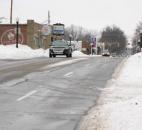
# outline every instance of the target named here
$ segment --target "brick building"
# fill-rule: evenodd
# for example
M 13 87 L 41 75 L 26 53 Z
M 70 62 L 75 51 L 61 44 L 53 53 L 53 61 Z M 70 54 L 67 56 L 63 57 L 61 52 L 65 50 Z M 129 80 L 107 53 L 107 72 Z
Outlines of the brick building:
M 27 24 L 19 24 L 19 41 L 18 43 L 27 45 L 34 49 L 39 48 L 45 48 L 43 49 L 49 48 L 51 41 L 51 35 L 47 35 L 43 34 L 43 25 L 39 24 L 35 22 L 33 21 L 35 20 L 29 20 L 28 19 Z M 11 44 L 15 44 L 16 42 L 16 24 L 0 24 L 0 44 L 7 45 Z
M 6 45 L 11 44 L 17 43 L 16 42 L 16 24 L 0 24 L 0 44 Z M 27 42 L 27 24 L 20 24 L 19 37 L 19 42 L 22 44 L 26 44 Z
M 82 41 L 82 52 L 86 54 L 90 54 L 91 52 L 91 47 L 90 44 L 91 46 L 90 42 L 86 41 Z

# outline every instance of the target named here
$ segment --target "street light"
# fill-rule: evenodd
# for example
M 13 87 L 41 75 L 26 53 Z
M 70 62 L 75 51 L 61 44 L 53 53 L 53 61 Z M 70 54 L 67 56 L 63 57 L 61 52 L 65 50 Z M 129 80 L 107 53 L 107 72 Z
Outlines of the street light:
M 16 18 L 16 48 L 18 48 L 19 36 L 19 18 Z

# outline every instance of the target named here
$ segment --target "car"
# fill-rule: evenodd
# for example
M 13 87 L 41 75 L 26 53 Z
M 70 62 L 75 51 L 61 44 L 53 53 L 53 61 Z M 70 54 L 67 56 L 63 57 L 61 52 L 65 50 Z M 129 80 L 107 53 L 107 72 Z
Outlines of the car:
M 72 57 L 72 47 L 71 46 L 67 41 L 63 40 L 55 40 L 57 41 L 53 41 L 49 50 L 49 57 L 51 58 L 52 57 L 56 57 L 56 55 L 66 55 L 66 57 Z
M 118 55 L 114 52 L 112 53 L 111 54 L 112 57 L 116 57 Z
M 103 50 L 102 55 L 103 56 L 110 56 L 110 52 L 107 50 Z

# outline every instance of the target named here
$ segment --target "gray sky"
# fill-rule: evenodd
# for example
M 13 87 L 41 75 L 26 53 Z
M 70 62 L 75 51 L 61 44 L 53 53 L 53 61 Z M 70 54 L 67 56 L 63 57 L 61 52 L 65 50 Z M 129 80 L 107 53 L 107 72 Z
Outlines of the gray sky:
M 26 22 L 27 19 L 33 19 L 38 22 L 42 22 L 48 19 L 48 10 L 50 10 L 51 16 L 51 23 L 61 22 L 65 24 L 65 26 L 68 26 L 72 24 L 78 25 L 88 29 L 100 31 L 105 27 L 108 25 L 116 25 L 120 27 L 121 29 L 125 31 L 126 35 L 130 35 L 129 36 L 133 34 L 137 24 L 141 21 L 142 21 L 142 0 L 13 0 L 14 2 L 13 18 L 15 22 L 16 17 L 18 16 L 20 20 L 21 23 Z M 9 18 L 10 2 L 10 0 L 0 0 L 0 17 L 4 16 L 5 17 Z

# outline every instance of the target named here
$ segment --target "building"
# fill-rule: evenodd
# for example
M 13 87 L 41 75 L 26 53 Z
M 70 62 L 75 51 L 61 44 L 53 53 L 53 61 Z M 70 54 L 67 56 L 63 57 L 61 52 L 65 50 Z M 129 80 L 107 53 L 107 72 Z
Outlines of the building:
M 51 31 L 52 29 L 49 30 L 49 28 L 52 28 L 52 26 L 48 26 L 48 27 L 44 25 L 34 22 L 34 20 L 28 20 L 26 24 L 19 24 L 19 31 L 18 29 L 19 34 L 18 35 L 19 39 L 18 43 L 22 44 L 27 45 L 34 49 L 38 48 L 42 48 L 45 49 L 49 48 L 49 47 L 51 43 Z M 0 44 L 7 45 L 11 44 L 15 44 L 16 42 L 16 24 L 0 24 Z
M 86 41 L 82 41 L 82 52 L 86 54 L 90 54 L 91 52 L 91 46 L 90 42 Z

